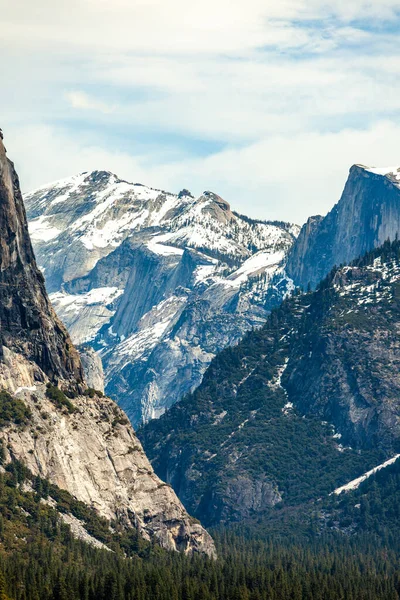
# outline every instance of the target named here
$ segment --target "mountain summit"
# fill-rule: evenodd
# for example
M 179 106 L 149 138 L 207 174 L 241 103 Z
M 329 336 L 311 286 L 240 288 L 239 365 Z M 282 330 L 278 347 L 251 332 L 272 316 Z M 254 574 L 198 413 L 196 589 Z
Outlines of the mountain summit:
M 313 288 L 325 277 L 333 266 L 343 264 L 382 244 L 388 239 L 394 240 L 400 231 L 400 168 L 379 168 L 354 165 L 351 169 L 341 199 L 325 217 L 311 217 L 302 228 L 297 240 L 289 254 L 286 271 L 296 284 L 305 288 L 310 284 Z

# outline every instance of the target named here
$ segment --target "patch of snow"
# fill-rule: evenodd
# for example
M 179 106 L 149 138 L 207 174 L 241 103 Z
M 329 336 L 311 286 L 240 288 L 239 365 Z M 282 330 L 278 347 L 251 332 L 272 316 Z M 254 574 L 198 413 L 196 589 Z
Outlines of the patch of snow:
M 116 287 L 103 287 L 101 288 L 95 288 L 84 294 L 68 294 L 61 292 L 57 292 L 50 294 L 50 300 L 59 309 L 61 308 L 68 313 L 72 311 L 78 314 L 82 309 L 83 307 L 100 304 L 110 304 L 123 294 L 123 290 Z
M 240 268 L 233 272 L 229 277 L 224 280 L 224 284 L 227 285 L 239 286 L 247 281 L 252 276 L 260 275 L 265 273 L 270 277 L 281 265 L 285 255 L 284 251 L 260 251 L 252 256 L 243 263 Z
M 337 495 L 341 494 L 341 493 L 357 489 L 360 485 L 362 483 L 371 476 L 377 472 L 396 462 L 400 455 L 400 454 L 395 455 L 395 456 L 367 472 L 363 475 L 336 489 L 333 493 Z
M 52 240 L 59 236 L 61 232 L 61 230 L 53 226 L 49 222 L 49 218 L 43 215 L 35 219 L 30 221 L 28 226 L 30 235 L 33 241 L 47 242 Z
M 113 360 L 114 367 L 120 369 L 136 360 L 142 360 L 148 352 L 152 350 L 161 339 L 169 327 L 178 312 L 187 301 L 186 297 L 172 296 L 161 302 L 142 317 L 138 325 L 139 330 L 120 342 L 115 349 L 115 360 Z M 122 361 L 124 366 L 121 367 Z
M 165 256 L 172 255 L 183 255 L 183 250 L 179 248 L 171 246 L 167 246 L 161 242 L 167 241 L 171 238 L 171 234 L 165 234 L 163 235 L 159 235 L 152 238 L 147 244 L 148 249 L 156 254 Z
M 195 283 L 198 283 L 206 281 L 208 279 L 215 273 L 217 266 L 216 264 L 213 264 L 209 265 L 201 265 L 197 267 L 194 274 L 195 276 Z
M 292 402 L 287 402 L 282 409 L 282 412 L 286 415 L 288 415 L 291 410 L 292 410 L 294 406 Z
M 394 177 L 397 181 L 400 181 L 400 167 L 398 166 L 390 167 L 365 167 L 365 170 L 372 173 L 379 175 L 386 176 L 390 176 Z

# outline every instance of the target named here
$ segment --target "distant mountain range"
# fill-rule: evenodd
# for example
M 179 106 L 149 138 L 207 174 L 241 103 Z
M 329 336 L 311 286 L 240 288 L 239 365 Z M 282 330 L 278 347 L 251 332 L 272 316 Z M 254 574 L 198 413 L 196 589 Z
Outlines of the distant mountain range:
M 137 184 L 130 184 L 107 172 L 85 173 L 43 188 L 25 197 L 32 239 L 53 305 L 69 330 L 75 343 L 91 345 L 100 352 L 104 365 L 107 392 L 119 400 L 135 425 L 161 415 L 165 410 L 200 383 L 204 372 L 215 354 L 227 346 L 237 343 L 248 329 L 262 325 L 271 307 L 279 303 L 294 286 L 283 270 L 286 257 L 300 229 L 296 225 L 257 221 L 232 212 L 228 203 L 215 194 L 206 192 L 196 199 L 186 190 L 174 195 Z
M 195 231 L 227 231 L 231 245 L 216 250 L 162 238 L 183 231 L 148 230 L 136 246 L 129 226 L 121 243 L 107 254 L 98 230 L 84 227 L 83 243 L 73 239 L 59 252 L 56 244 L 68 211 L 60 205 L 60 223 L 38 216 L 32 221 L 49 261 L 49 274 L 59 278 L 60 265 L 73 269 L 74 256 L 93 263 L 87 274 L 65 279 L 56 295 L 79 316 L 87 332 L 95 331 L 94 341 L 109 353 L 113 336 L 118 323 L 128 330 L 142 312 L 148 319 L 155 305 L 154 326 L 162 322 L 163 306 L 183 289 L 193 304 L 208 299 L 214 308 L 207 324 L 210 340 L 225 327 L 230 314 L 232 337 L 243 313 L 254 325 L 234 347 L 228 347 L 212 359 L 200 386 L 158 419 L 153 419 L 139 431 L 157 469 L 170 484 L 158 478 L 123 411 L 97 388 L 102 386 L 101 365 L 93 347 L 81 348 L 82 361 L 66 330 L 52 308 L 32 249 L 18 178 L 0 139 L 0 498 L 0 598 L 137 598 L 158 597 L 211 599 L 314 596 L 319 599 L 348 597 L 394 598 L 398 597 L 399 499 L 400 480 L 399 371 L 400 242 L 387 242 L 355 261 L 332 270 L 315 291 L 302 293 L 285 274 L 284 263 L 300 252 L 291 225 L 256 223 L 231 212 L 222 200 L 187 200 L 194 212 L 199 201 L 201 214 Z M 374 218 L 383 232 L 396 216 L 394 189 L 389 204 L 383 190 L 360 231 L 361 240 Z M 341 239 L 337 220 L 314 219 L 316 238 L 303 229 L 303 250 L 310 251 L 330 223 L 335 225 L 326 239 Z M 219 527 L 216 541 L 220 560 L 205 560 L 216 555 L 214 541 L 197 520 L 189 516 L 171 486 L 206 524 L 230 523 L 230 527 Z M 185 326 L 169 339 L 185 341 L 193 354 L 200 342 L 181 333 L 189 330 L 182 311 L 177 319 Z M 250 247 L 242 240 L 256 232 L 263 237 L 262 248 Z M 398 186 L 394 174 L 377 180 L 384 186 Z M 203 324 L 195 317 L 190 327 L 197 332 Z M 105 219 L 104 226 L 115 232 L 115 221 Z M 154 363 L 162 377 L 167 362 Z M 76 214 L 71 216 L 71 232 L 80 221 Z M 379 244 L 379 235 L 371 235 L 369 244 Z M 105 253 L 97 262 L 91 251 Z M 87 207 L 83 200 L 80 209 L 84 218 Z M 104 322 L 97 324 L 96 309 Z M 278 308 L 269 309 L 284 296 Z M 116 197 L 110 193 L 108 208 Z
M 270 311 L 298 286 L 313 289 L 334 265 L 349 262 L 389 238 L 394 239 L 400 228 L 400 205 L 399 172 L 396 168 L 378 169 L 356 165 L 352 168 L 341 199 L 326 217 L 311 217 L 302 228 L 286 223 L 257 221 L 233 212 L 226 201 L 208 191 L 196 199 L 185 189 L 176 195 L 120 180 L 109 172 L 84 173 L 39 189 L 25 197 L 33 243 L 54 307 L 77 344 L 89 345 L 98 350 L 103 360 L 107 392 L 117 398 L 135 426 L 159 416 L 168 408 L 198 386 L 210 361 L 223 348 L 236 344 L 249 329 L 262 325 Z
M 194 515 L 208 525 L 269 517 L 274 508 L 300 511 L 322 501 L 321 513 L 346 522 L 351 510 L 329 499 L 349 490 L 357 496 L 360 478 L 376 480 L 380 471 L 390 469 L 382 479 L 390 507 L 395 501 L 390 477 L 400 451 L 399 308 L 400 264 L 398 171 L 353 167 L 341 200 L 326 217 L 314 217 L 299 231 L 295 225 L 255 221 L 234 213 L 223 199 L 208 191 L 195 200 L 187 190 L 175 195 L 124 182 L 107 172 L 86 173 L 33 192 L 26 200 L 37 256 L 57 311 L 64 318 L 77 341 L 92 348 L 81 350 L 87 375 L 101 387 L 101 368 L 93 349 L 104 358 L 107 385 L 135 423 L 148 422 L 138 431 L 160 480 L 151 467 L 123 412 L 100 392 L 86 386 L 81 360 L 64 328 L 51 307 L 31 248 L 17 175 L 0 146 L 3 244 L 2 261 L 2 348 L 0 375 L 6 395 L 0 398 L 7 406 L 12 400 L 19 426 L 7 421 L 1 428 L 5 459 L 10 465 L 16 460 L 88 504 L 95 505 L 99 514 L 171 549 L 214 554 L 213 542 L 204 529 L 189 517 L 171 487 Z M 375 248 L 352 262 L 354 253 Z M 316 287 L 320 277 L 338 263 Z M 361 522 L 352 514 L 354 527 Z M 368 494 L 375 494 L 368 482 Z

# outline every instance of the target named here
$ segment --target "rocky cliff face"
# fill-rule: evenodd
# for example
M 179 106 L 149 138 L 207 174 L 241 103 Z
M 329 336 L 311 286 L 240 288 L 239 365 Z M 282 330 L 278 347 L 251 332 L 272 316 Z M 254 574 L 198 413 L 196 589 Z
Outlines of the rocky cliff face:
M 400 170 L 391 168 L 377 169 L 356 165 L 351 168 L 349 177 L 340 200 L 326 217 L 311 217 L 303 227 L 297 240 L 289 254 L 287 265 L 287 272 L 297 285 L 315 287 L 334 265 L 345 264 L 373 248 L 381 245 L 387 239 L 394 240 L 400 229 Z
M 207 192 L 195 200 L 187 190 L 175 195 L 122 181 L 109 173 L 95 172 L 81 175 L 39 190 L 26 198 L 32 236 L 53 304 L 77 343 L 89 343 L 100 352 L 104 365 L 107 392 L 119 400 L 135 425 L 158 416 L 179 399 L 198 385 L 213 356 L 227 345 L 235 344 L 248 329 L 263 323 L 271 307 L 278 303 L 293 286 L 284 271 L 284 260 L 298 229 L 288 224 L 253 221 L 231 211 L 229 204 L 215 194 Z
M 75 386 L 81 382 L 83 375 L 78 354 L 74 348 L 66 330 L 56 316 L 46 295 L 43 277 L 36 264 L 29 236 L 24 206 L 19 186 L 18 178 L 13 165 L 7 158 L 3 143 L 0 138 L 0 229 L 1 233 L 0 246 L 0 357 L 2 361 L 0 372 L 0 380 L 4 385 L 13 386 L 11 379 L 15 379 L 15 385 L 23 384 L 32 385 L 35 379 L 40 379 L 43 373 L 53 381 L 62 380 L 69 385 Z M 25 371 L 11 373 L 14 354 L 20 355 L 31 363 L 31 367 Z M 14 361 L 16 369 L 18 361 Z
M 400 291 L 400 242 L 383 246 L 352 265 L 331 273 L 316 292 L 291 297 L 272 313 L 261 330 L 248 333 L 236 347 L 224 350 L 212 361 L 199 388 L 157 420 L 152 421 L 140 430 L 139 434 L 158 474 L 171 484 L 191 511 L 207 523 L 258 517 L 276 504 L 289 507 L 323 496 L 400 452 L 399 353 Z
M 97 510 L 100 515 L 113 522 L 138 529 L 145 539 L 154 540 L 168 550 L 177 550 L 187 553 L 199 552 L 213 556 L 215 552 L 213 542 L 208 533 L 188 515 L 170 486 L 162 482 L 155 474 L 124 413 L 108 398 L 96 396 L 79 396 L 73 400 L 74 410 L 56 409 L 53 402 L 46 396 L 46 388 L 42 385 L 33 390 L 21 390 L 15 395 L 31 409 L 30 425 L 24 429 L 14 426 L 3 428 L 0 434 L 6 448 L 6 458 L 21 460 L 35 474 L 45 478 Z
M 17 177 L 11 163 L 6 158 L 4 148 L 0 140 L 0 296 L 1 349 L 0 360 L 0 386 L 14 396 L 2 400 L 12 405 L 13 399 L 19 399 L 30 409 L 28 423 L 23 427 L 8 417 L 3 419 L 0 434 L 4 447 L 7 461 L 18 459 L 28 466 L 30 470 L 73 494 L 76 498 L 95 507 L 101 516 L 129 527 L 137 527 L 144 537 L 155 540 L 167 549 L 180 550 L 186 553 L 199 552 L 213 556 L 215 552 L 212 540 L 206 531 L 189 516 L 173 491 L 155 475 L 127 418 L 113 401 L 86 388 L 79 356 L 63 326 L 55 315 L 46 293 L 43 278 L 36 266 L 30 241 Z M 92 362 L 93 375 L 100 376 Z
M 372 254 L 366 265 L 360 260 L 353 266 L 343 268 L 333 275 L 328 290 L 322 292 L 327 302 L 305 317 L 303 326 L 304 334 L 293 348 L 290 361 L 282 379 L 284 385 L 290 397 L 295 397 L 298 408 L 333 423 L 340 435 L 342 444 L 358 448 L 380 447 L 389 455 L 399 448 L 400 438 L 400 382 L 399 303 L 400 275 L 399 246 L 396 242 L 390 251 L 390 244 L 385 245 L 386 250 Z

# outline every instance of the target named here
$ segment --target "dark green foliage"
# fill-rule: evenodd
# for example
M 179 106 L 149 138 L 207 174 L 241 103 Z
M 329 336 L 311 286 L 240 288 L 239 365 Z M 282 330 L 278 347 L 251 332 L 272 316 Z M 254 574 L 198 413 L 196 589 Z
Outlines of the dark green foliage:
M 395 502 L 386 506 L 387 517 L 377 533 L 370 525 L 359 528 L 370 532 L 367 536 L 361 533 L 353 537 L 327 528 L 328 533 L 315 535 L 310 528 L 302 531 L 294 519 L 289 536 L 270 532 L 266 526 L 220 528 L 214 532 L 219 556 L 217 562 L 198 556 L 191 557 L 167 552 L 134 536 L 129 540 L 129 535 L 117 530 L 114 535 L 104 526 L 103 535 L 113 552 L 95 549 L 73 538 L 68 526 L 64 525 L 53 508 L 39 501 L 49 495 L 57 500 L 57 509 L 70 512 L 82 520 L 86 529 L 90 531 L 91 509 L 77 502 L 67 493 L 39 478 L 33 478 L 21 463 L 16 462 L 8 465 L 6 474 L 0 475 L 0 600 L 53 600 L 57 599 L 74 600 L 301 600 L 399 600 L 400 582 L 398 567 L 399 540 L 398 529 L 392 529 L 397 517 Z M 372 488 L 382 482 L 382 500 L 399 491 L 399 466 L 393 465 L 388 471 L 382 472 L 366 483 Z M 373 512 L 373 499 L 371 495 L 362 511 L 364 522 Z M 20 484 L 29 479 L 33 482 L 33 492 L 23 492 Z M 337 501 L 351 504 L 355 499 L 348 496 Z M 365 487 L 354 493 L 364 495 L 369 493 Z M 343 506 L 333 506 L 330 511 L 343 510 Z
M 22 425 L 27 423 L 31 417 L 31 411 L 24 403 L 24 402 L 12 396 L 6 391 L 2 390 L 0 393 L 0 428 L 10 424 L 10 423 L 14 423 L 18 425 Z
M 168 479 L 179 495 L 188 484 L 183 477 L 192 464 L 202 477 L 190 479 L 190 491 L 181 497 L 189 511 L 208 525 L 217 523 L 221 520 L 242 518 L 243 513 L 236 513 L 235 500 L 230 514 L 224 512 L 226 489 L 238 475 L 244 475 L 254 481 L 264 477 L 277 485 L 286 504 L 298 504 L 327 493 L 364 471 L 365 466 L 375 466 L 383 456 L 379 452 L 371 451 L 362 456 L 356 451 L 338 452 L 336 442 L 332 437 L 332 428 L 313 415 L 306 416 L 294 410 L 287 416 L 282 411 L 287 399 L 282 388 L 270 385 L 290 351 L 290 331 L 299 325 L 298 319 L 309 300 L 306 295 L 298 295 L 283 302 L 280 308 L 272 312 L 264 329 L 248 333 L 237 347 L 225 349 L 212 362 L 203 379 L 202 385 L 191 395 L 176 405 L 162 417 L 138 432 L 158 474 L 163 479 Z M 234 454 L 240 457 L 237 461 L 231 461 Z
M 359 536 L 353 539 L 338 534 L 307 540 L 295 535 L 288 541 L 240 528 L 215 532 L 219 557 L 217 561 L 165 552 L 154 546 L 147 545 L 146 549 L 128 559 L 116 545 L 114 553 L 94 549 L 72 538 L 69 528 L 61 523 L 53 509 L 39 502 L 36 494 L 24 493 L 10 484 L 6 476 L 1 476 L 0 481 L 0 597 L 6 600 L 7 596 L 16 600 L 212 600 L 341 600 L 399 600 L 400 586 L 397 558 L 398 546 L 394 540 L 392 548 L 376 537 Z
M 237 501 L 237 495 L 245 485 L 251 498 L 260 480 L 279 490 L 284 506 L 293 507 L 323 496 L 392 455 L 400 446 L 398 427 L 389 428 L 381 417 L 385 411 L 374 410 L 380 403 L 396 415 L 396 394 L 393 387 L 397 374 L 396 362 L 386 352 L 396 355 L 398 339 L 396 325 L 400 320 L 400 304 L 397 290 L 400 267 L 400 242 L 388 243 L 355 262 L 350 269 L 334 269 L 315 292 L 304 294 L 297 292 L 273 311 L 262 329 L 248 333 L 237 346 L 224 350 L 212 361 L 199 388 L 158 419 L 139 429 L 138 433 L 158 475 L 170 482 L 190 512 L 208 525 L 231 520 L 253 519 L 263 510 L 270 519 L 267 501 L 253 508 Z M 350 393 L 354 405 L 370 411 L 365 423 L 354 425 L 350 417 Z M 379 268 L 370 268 L 376 259 L 393 275 L 384 279 Z M 340 447 L 333 425 L 337 427 L 342 437 Z M 285 403 L 293 402 L 293 408 L 285 412 Z M 370 343 L 377 330 L 381 334 Z
M 354 491 L 343 492 L 338 496 L 332 496 L 322 512 L 323 519 L 331 528 L 342 529 L 348 529 L 352 531 L 367 531 L 378 535 L 385 539 L 396 539 L 400 539 L 400 458 L 395 463 L 382 469 L 366 480 Z
M 57 387 L 50 383 L 48 383 L 46 387 L 46 395 L 53 403 L 58 409 L 66 408 L 70 414 L 76 411 L 75 407 L 68 397 L 66 396 L 64 392 Z

